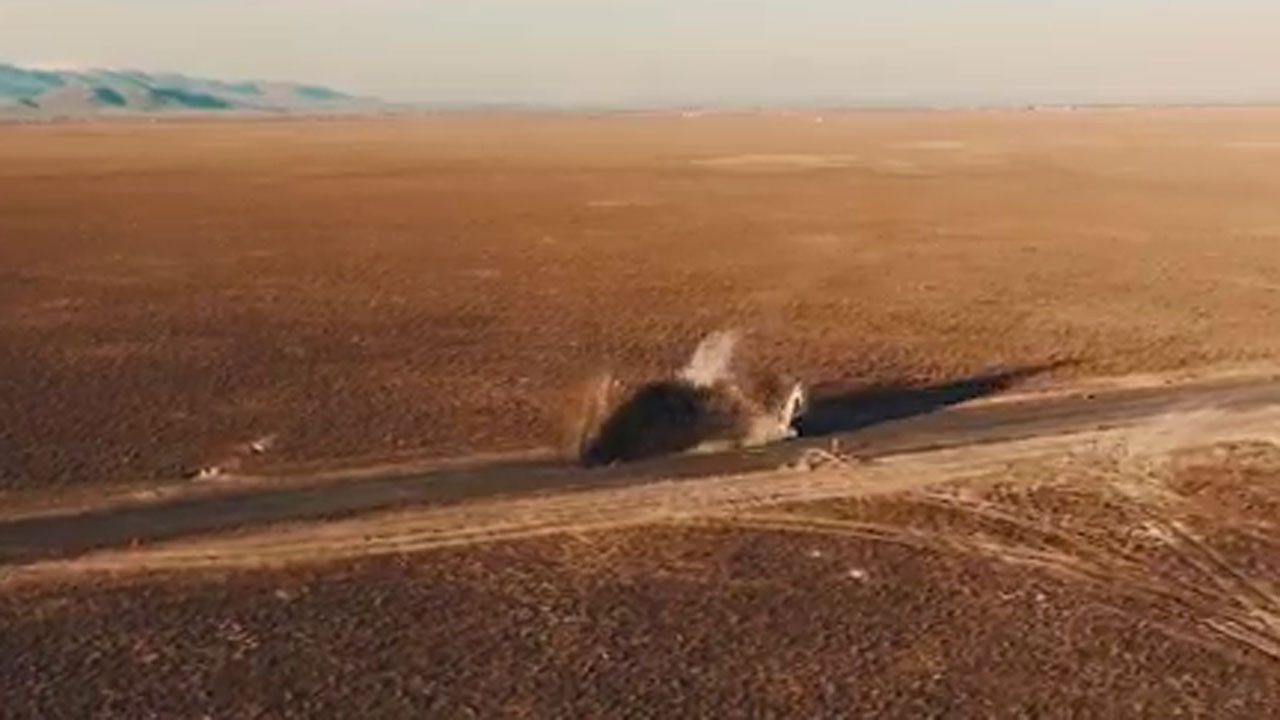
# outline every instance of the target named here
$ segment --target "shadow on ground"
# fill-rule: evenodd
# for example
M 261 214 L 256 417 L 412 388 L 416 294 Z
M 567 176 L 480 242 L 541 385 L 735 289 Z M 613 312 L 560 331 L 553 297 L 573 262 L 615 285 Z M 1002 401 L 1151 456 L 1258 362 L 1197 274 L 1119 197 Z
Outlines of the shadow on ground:
M 1000 370 L 928 385 L 914 385 L 903 383 L 886 383 L 859 387 L 849 390 L 847 383 L 814 386 L 808 409 L 795 425 L 800 437 L 816 437 L 853 431 L 878 424 L 930 413 L 961 403 L 1000 393 L 1027 379 L 1067 366 L 1074 365 L 1076 361 L 1060 361 L 1051 363 Z
M 675 454 L 689 450 L 717 433 L 727 431 L 733 424 L 728 416 L 708 411 L 711 401 L 711 392 L 680 381 L 658 381 L 641 387 L 611 413 L 582 453 L 581 462 L 588 467 L 623 462 L 630 462 Z
M 736 419 L 722 407 L 717 409 L 713 392 L 678 381 L 660 381 L 643 386 L 611 413 L 578 458 L 583 465 L 595 466 L 638 461 L 683 453 L 712 438 L 732 436 Z M 800 437 L 816 437 L 854 431 L 877 424 L 927 414 L 960 403 L 1003 392 L 1021 381 L 1075 363 L 1065 361 L 1004 369 L 930 385 L 892 383 L 856 387 L 847 381 L 814 386 L 807 410 L 792 423 Z

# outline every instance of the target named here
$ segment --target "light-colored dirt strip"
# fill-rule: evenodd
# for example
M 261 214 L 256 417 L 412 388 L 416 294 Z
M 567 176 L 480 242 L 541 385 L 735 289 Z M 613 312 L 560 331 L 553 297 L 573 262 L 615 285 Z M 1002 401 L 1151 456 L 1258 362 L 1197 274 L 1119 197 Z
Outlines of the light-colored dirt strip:
M 370 555 L 392 554 L 560 533 L 731 516 L 773 506 L 845 498 L 906 494 L 936 485 L 1013 473 L 1018 467 L 1032 465 L 1051 474 L 1054 467 L 1087 455 L 1126 453 L 1160 454 L 1181 446 L 1236 439 L 1280 437 L 1280 407 L 1247 411 L 1200 411 L 1168 415 L 1134 428 L 1064 435 L 898 456 L 854 464 L 817 451 L 808 453 L 797 466 L 769 472 L 675 482 L 661 481 L 619 488 L 545 494 L 521 498 L 478 500 L 451 506 L 402 510 L 331 522 L 286 525 L 239 534 L 185 539 L 132 548 L 96 552 L 75 559 L 46 561 L 3 569 L 2 583 L 62 578 L 84 573 L 107 574 L 206 568 L 267 567 Z

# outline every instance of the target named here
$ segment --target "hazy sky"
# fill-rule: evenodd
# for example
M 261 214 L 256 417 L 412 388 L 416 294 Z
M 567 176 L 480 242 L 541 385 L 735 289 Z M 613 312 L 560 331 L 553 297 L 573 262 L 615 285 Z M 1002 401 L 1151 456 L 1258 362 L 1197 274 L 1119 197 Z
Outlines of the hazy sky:
M 603 104 L 702 103 L 968 103 L 1062 101 L 1229 101 L 1280 100 L 1280 0 L 0 0 L 0 60 L 24 64 L 170 70 L 229 79 L 292 79 L 313 81 L 396 100 L 452 102 L 503 101 Z

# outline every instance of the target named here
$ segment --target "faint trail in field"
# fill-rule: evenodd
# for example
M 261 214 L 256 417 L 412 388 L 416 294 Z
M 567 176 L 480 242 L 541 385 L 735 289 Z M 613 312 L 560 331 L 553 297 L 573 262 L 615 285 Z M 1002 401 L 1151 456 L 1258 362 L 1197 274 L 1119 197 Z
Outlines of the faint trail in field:
M 705 525 L 761 531 L 825 535 L 899 544 L 926 551 L 955 552 L 987 557 L 1009 564 L 1033 568 L 1095 589 L 1100 601 L 1114 605 L 1117 610 L 1160 628 L 1166 634 L 1218 651 L 1241 655 L 1240 650 L 1257 652 L 1271 661 L 1280 662 L 1280 635 L 1268 617 L 1261 621 L 1237 610 L 1232 601 L 1236 596 L 1206 593 L 1198 586 L 1154 575 L 1128 557 L 1109 555 L 1106 548 L 1096 548 L 1087 556 L 971 537 L 926 531 L 879 523 L 807 517 L 793 514 L 746 514 L 728 518 L 710 518 L 703 521 Z M 1172 611 L 1167 619 L 1147 612 L 1138 613 L 1115 601 L 1123 599 L 1135 600 L 1143 604 Z M 1192 616 L 1193 622 L 1178 621 L 1178 616 Z
M 1280 663 L 1280 595 L 1265 580 L 1251 575 L 1206 537 L 1236 529 L 1238 517 L 1212 517 L 1212 511 L 1162 486 L 1159 469 L 1132 467 L 1137 458 L 1125 457 L 1116 462 L 1086 463 L 1074 469 L 1071 478 L 1022 483 L 1027 492 L 1051 490 L 1081 505 L 1112 505 L 1128 521 L 1083 523 L 1075 508 L 1041 509 L 999 500 L 993 492 L 974 497 L 964 488 L 934 486 L 906 492 L 892 499 L 904 506 L 934 510 L 927 528 L 909 522 L 882 522 L 871 519 L 826 516 L 829 510 L 806 508 L 778 511 L 752 511 L 705 521 L 744 529 L 843 536 L 907 545 L 918 549 L 979 555 L 1007 563 L 1032 567 L 1095 588 L 1099 597 L 1128 612 L 1117 600 L 1135 601 L 1167 618 L 1159 621 L 1165 631 L 1216 647 L 1244 648 Z M 1143 475 L 1146 492 L 1135 492 L 1135 471 Z M 945 523 L 948 513 L 981 521 Z M 1280 544 L 1280 536 L 1262 535 L 1274 551 Z M 1205 427 L 1202 417 L 1186 417 L 1191 426 Z M 1229 436 L 1251 424 L 1235 427 L 1219 426 Z M 1197 517 L 1202 530 L 1189 526 L 1189 517 Z M 1146 456 L 1145 462 L 1160 464 L 1160 456 Z M 1143 611 L 1140 618 L 1150 622 L 1153 614 Z M 861 513 L 874 519 L 874 510 Z

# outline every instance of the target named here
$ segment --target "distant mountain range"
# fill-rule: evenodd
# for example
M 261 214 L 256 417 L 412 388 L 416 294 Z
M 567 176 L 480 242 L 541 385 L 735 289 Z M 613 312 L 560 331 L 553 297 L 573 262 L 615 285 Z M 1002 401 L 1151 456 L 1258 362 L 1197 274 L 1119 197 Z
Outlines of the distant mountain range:
M 128 70 L 36 70 L 0 63 L 0 116 L 86 116 L 104 114 L 197 113 L 328 113 L 371 112 L 394 107 L 375 98 L 354 96 L 322 86 L 279 82 L 229 82 L 168 73 L 151 73 Z

